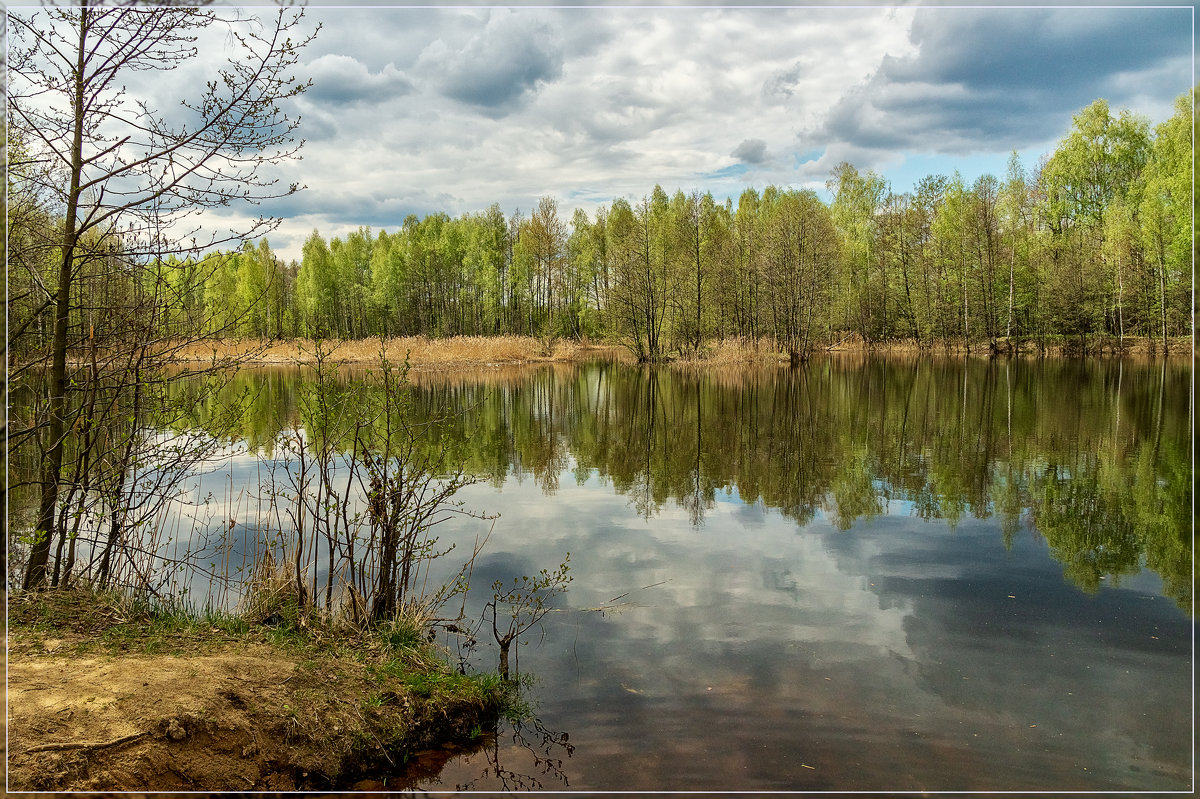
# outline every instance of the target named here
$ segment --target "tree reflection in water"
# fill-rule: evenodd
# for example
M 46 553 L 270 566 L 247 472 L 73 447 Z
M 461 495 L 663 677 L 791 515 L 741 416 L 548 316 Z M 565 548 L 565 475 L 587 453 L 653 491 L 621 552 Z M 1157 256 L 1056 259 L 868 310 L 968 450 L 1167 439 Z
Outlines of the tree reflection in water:
M 741 502 L 773 508 L 803 526 L 822 513 L 841 530 L 890 512 L 946 522 L 952 529 L 966 518 L 995 518 L 1007 546 L 1021 530 L 1046 539 L 1065 576 L 1085 592 L 1149 565 L 1164 579 L 1164 592 L 1186 610 L 1191 604 L 1189 367 L 1183 362 L 885 359 L 839 358 L 813 362 L 800 369 L 652 370 L 614 364 L 550 368 L 484 375 L 438 375 L 427 380 L 421 394 L 430 414 L 443 407 L 472 407 L 475 413 L 457 419 L 452 432 L 473 469 L 487 470 L 494 485 L 529 475 L 545 489 L 573 462 L 577 482 L 593 474 L 629 499 L 631 510 L 648 519 L 673 501 L 698 528 L 718 495 L 736 493 Z
M 575 666 L 564 666 L 560 651 L 541 650 L 529 666 L 556 687 L 541 711 L 551 725 L 571 725 L 572 738 L 530 722 L 478 738 L 476 750 L 428 754 L 429 772 L 409 775 L 426 790 L 543 788 L 696 784 L 758 767 L 755 786 L 772 786 L 781 768 L 790 787 L 821 778 L 846 787 L 950 785 L 1108 788 L 1119 785 L 1187 786 L 1186 695 L 1190 626 L 1166 603 L 1127 601 L 1160 590 L 1189 615 L 1193 611 L 1191 362 L 942 359 L 859 359 L 838 357 L 789 368 L 690 371 L 589 363 L 418 375 L 413 405 L 448 458 L 503 492 L 478 487 L 482 507 L 503 503 L 510 534 L 475 575 L 479 586 L 545 565 L 545 545 L 578 552 L 579 603 L 598 604 L 623 590 L 675 579 L 672 591 L 614 624 L 581 624 Z M 252 407 L 238 436 L 268 461 L 274 433 L 294 423 L 308 427 L 296 403 L 302 374 L 246 370 L 231 382 L 228 399 L 194 391 L 175 405 L 196 408 L 184 425 L 205 427 L 243 393 Z M 826 760 L 819 776 L 789 759 L 791 740 L 819 740 Z M 631 672 L 658 682 L 659 706 L 624 686 Z M 680 718 L 699 757 L 676 757 Z M 372 392 L 370 376 L 346 370 L 357 395 Z M 664 661 L 687 678 L 679 682 L 654 669 Z M 1063 731 L 1041 749 L 1025 737 Z M 1101 590 L 1126 579 L 1128 591 Z M 1105 765 L 1081 775 L 1078 763 Z M 770 751 L 758 764 L 747 755 Z
M 569 779 L 564 767 L 564 760 L 570 758 L 575 751 L 567 732 L 548 729 L 536 716 L 521 722 L 510 723 L 505 731 L 492 734 L 490 743 L 481 749 L 488 763 L 478 777 L 455 785 L 456 792 L 481 789 L 514 791 L 547 790 L 569 787 Z
M 627 499 L 633 513 L 651 519 L 670 503 L 686 510 L 691 523 L 700 528 L 714 503 L 735 493 L 742 503 L 772 508 L 803 526 L 821 514 L 840 530 L 892 512 L 945 522 L 952 528 L 968 517 L 995 519 L 1006 546 L 1022 531 L 1045 539 L 1067 578 L 1086 592 L 1147 566 L 1163 577 L 1164 593 L 1191 612 L 1191 370 L 1188 362 L 865 358 L 843 357 L 813 361 L 798 369 L 652 369 L 600 363 L 417 374 L 414 411 L 430 420 L 431 446 L 445 447 L 446 460 L 498 486 L 530 478 L 550 497 L 570 478 L 581 484 L 593 477 Z M 295 421 L 308 428 L 296 399 L 303 371 L 242 370 L 231 382 L 224 398 L 195 389 L 194 414 L 184 425 L 202 427 L 221 416 L 223 403 L 250 397 L 242 436 L 269 459 L 273 436 Z M 348 368 L 338 375 L 364 396 L 372 390 L 370 375 Z

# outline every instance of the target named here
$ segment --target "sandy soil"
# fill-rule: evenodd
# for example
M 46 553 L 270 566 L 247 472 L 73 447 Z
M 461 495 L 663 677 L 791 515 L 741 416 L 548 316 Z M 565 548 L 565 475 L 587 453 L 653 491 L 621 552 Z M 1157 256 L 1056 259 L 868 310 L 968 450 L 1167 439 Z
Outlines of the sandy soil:
M 106 657 L 74 659 L 12 656 L 9 663 L 9 776 L 11 788 L 30 790 L 169 790 L 202 787 L 210 790 L 291 789 L 306 785 L 305 760 L 315 760 L 297 740 L 285 746 L 289 731 L 288 699 L 292 698 L 295 664 L 252 654 L 219 654 L 196 657 Z
M 398 686 L 384 690 L 381 703 L 363 704 L 364 698 L 381 688 L 356 662 L 331 659 L 308 661 L 286 656 L 270 645 L 230 644 L 226 650 L 171 655 L 78 653 L 70 640 L 19 638 L 8 654 L 8 787 L 10 791 L 272 791 L 404 788 L 413 778 L 404 769 L 405 756 L 424 756 L 427 750 L 464 751 L 471 749 L 471 730 L 492 725 L 476 704 L 448 701 L 435 705 Z

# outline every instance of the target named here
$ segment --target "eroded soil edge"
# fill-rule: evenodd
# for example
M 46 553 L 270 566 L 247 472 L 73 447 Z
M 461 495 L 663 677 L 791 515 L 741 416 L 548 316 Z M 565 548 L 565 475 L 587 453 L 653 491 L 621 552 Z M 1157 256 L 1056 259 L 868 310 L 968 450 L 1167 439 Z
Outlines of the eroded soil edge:
M 495 719 L 491 710 L 476 703 L 429 702 L 400 688 L 371 693 L 374 682 L 355 674 L 354 664 L 299 662 L 279 658 L 277 652 L 263 648 L 182 657 L 105 655 L 82 657 L 10 651 L 8 676 L 9 782 L 10 790 L 291 790 L 307 788 L 352 787 L 365 776 L 402 775 L 405 755 L 450 740 L 468 740 Z

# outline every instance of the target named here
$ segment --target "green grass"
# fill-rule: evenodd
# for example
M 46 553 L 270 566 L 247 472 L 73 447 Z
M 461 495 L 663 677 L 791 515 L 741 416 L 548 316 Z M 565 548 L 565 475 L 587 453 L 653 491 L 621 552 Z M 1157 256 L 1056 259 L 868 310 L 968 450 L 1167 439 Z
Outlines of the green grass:
M 473 701 L 494 702 L 507 689 L 497 675 L 464 675 L 453 669 L 431 642 L 419 615 L 403 616 L 365 630 L 349 625 L 323 621 L 312 613 L 305 624 L 291 622 L 285 613 L 277 615 L 267 624 L 243 614 L 212 609 L 196 611 L 183 606 L 159 606 L 111 592 L 71 589 L 11 594 L 9 625 L 15 651 L 30 650 L 44 655 L 46 641 L 58 642 L 52 654 L 69 656 L 89 653 L 163 655 L 198 655 L 213 650 L 259 645 L 274 646 L 297 660 L 299 668 L 313 674 L 332 661 L 361 666 L 365 676 L 377 685 L 398 684 L 419 698 L 460 697 Z M 277 614 L 278 605 L 268 612 Z
M 192 644 L 214 637 L 214 632 L 226 637 L 242 623 L 238 620 L 209 618 L 181 607 L 157 607 L 141 599 L 123 596 L 115 592 L 73 589 L 10 594 L 9 625 L 17 643 L 44 645 L 48 642 L 56 642 L 55 651 L 61 654 L 106 653 L 186 654 Z
M 234 636 L 243 635 L 249 632 L 250 624 L 246 619 L 239 615 L 210 610 L 206 610 L 202 615 L 200 621 L 204 625 Z
M 413 682 L 415 691 L 426 693 L 471 688 L 470 679 L 455 672 L 429 640 L 427 628 L 419 616 L 403 616 L 365 630 L 309 612 L 302 623 L 298 615 L 282 612 L 278 604 L 266 609 L 268 621 L 258 617 L 265 613 L 261 605 L 250 614 L 207 609 L 197 611 L 184 606 L 156 606 L 112 592 L 75 589 L 11 593 L 9 623 L 14 647 L 44 653 L 46 641 L 56 642 L 53 654 L 66 655 L 101 652 L 112 654 L 202 654 L 207 650 L 260 645 L 278 648 L 309 668 L 332 659 L 362 665 L 375 680 Z
M 466 687 L 468 691 L 474 688 L 475 684 L 464 677 L 453 672 L 412 672 L 401 677 L 405 686 L 413 695 L 423 698 L 430 698 L 439 693 L 456 693 Z
M 422 647 L 427 641 L 424 631 L 410 619 L 399 618 L 379 629 L 378 634 L 388 648 L 395 651 L 408 650 L 416 650 Z

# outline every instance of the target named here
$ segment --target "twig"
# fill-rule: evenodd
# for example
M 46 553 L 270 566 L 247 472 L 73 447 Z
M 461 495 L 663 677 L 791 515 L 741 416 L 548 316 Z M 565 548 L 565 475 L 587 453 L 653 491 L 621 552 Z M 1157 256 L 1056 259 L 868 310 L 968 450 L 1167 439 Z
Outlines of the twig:
M 230 675 L 225 677 L 228 680 L 235 680 L 260 685 L 265 685 L 256 679 L 250 678 L 246 678 L 234 675 Z M 296 675 L 292 674 L 280 682 L 272 685 L 268 685 L 265 687 L 278 687 L 284 684 L 293 678 Z
M 645 586 L 637 590 L 645 590 L 659 586 L 672 581 L 668 580 L 664 580 L 653 584 Z M 609 600 L 609 603 L 613 603 L 629 595 L 633 590 L 627 591 Z
M 848 339 L 852 337 L 855 333 L 850 333 L 844 337 L 836 343 L 825 348 L 828 351 L 833 351 Z
M 25 754 L 49 751 L 62 751 L 76 749 L 100 749 L 115 746 L 132 741 L 150 734 L 149 731 L 143 731 L 105 742 L 73 742 L 51 743 L 34 746 L 25 750 Z

